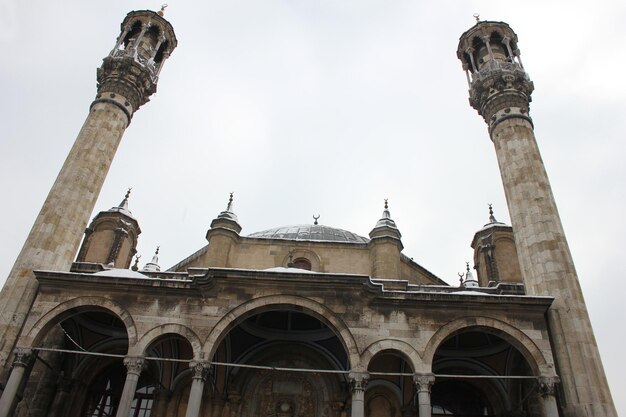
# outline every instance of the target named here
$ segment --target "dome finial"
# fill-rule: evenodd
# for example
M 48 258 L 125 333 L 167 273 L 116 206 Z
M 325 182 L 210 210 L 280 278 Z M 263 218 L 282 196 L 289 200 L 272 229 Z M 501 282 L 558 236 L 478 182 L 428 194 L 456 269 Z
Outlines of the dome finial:
M 321 217 L 318 213 L 317 217 L 316 215 L 313 215 L 314 223 L 314 225 L 318 225 L 318 219 Z
M 478 13 L 474 13 L 473 16 L 475 19 L 477 24 L 478 23 L 480 22 L 480 15 Z
M 387 211 L 388 207 L 388 200 L 386 197 L 384 200 L 384 207 Z
M 161 8 L 157 13 L 158 15 L 162 17 L 164 16 L 164 11 L 166 7 L 167 9 L 168 5 L 169 4 L 163 4 L 162 3 Z

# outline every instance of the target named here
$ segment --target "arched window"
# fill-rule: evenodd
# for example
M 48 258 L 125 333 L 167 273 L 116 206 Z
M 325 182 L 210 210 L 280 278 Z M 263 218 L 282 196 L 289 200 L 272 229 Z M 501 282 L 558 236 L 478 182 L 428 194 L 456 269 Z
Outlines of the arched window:
M 296 268 L 310 271 L 312 265 L 311 263 L 308 259 L 302 257 L 295 259 L 293 262 L 293 267 Z

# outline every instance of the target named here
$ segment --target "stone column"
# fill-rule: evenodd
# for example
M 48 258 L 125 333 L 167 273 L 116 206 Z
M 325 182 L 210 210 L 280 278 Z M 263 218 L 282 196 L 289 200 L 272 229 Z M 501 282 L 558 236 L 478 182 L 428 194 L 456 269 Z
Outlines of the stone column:
M 547 316 L 554 354 L 564 396 L 563 410 L 565 416 L 594 416 L 617 417 L 579 282 L 543 162 L 535 139 L 533 123 L 529 115 L 529 105 L 534 87 L 520 63 L 497 60 L 487 65 L 482 63 L 473 75 L 470 90 L 470 103 L 486 121 L 495 148 L 511 219 L 524 284 L 528 295 L 552 296 L 556 299 L 548 311 Z M 480 22 L 462 35 L 457 54 L 464 63 L 467 59 L 462 53 L 476 36 L 489 35 L 495 31 L 517 44 L 517 36 L 505 22 Z
M 431 417 L 432 412 L 432 408 L 430 395 L 432 386 L 435 381 L 434 375 L 430 374 L 415 374 L 413 379 L 417 389 L 418 405 L 418 417 Z
M 191 387 L 185 417 L 198 417 L 200 411 L 205 380 L 210 370 L 210 365 L 206 362 L 198 361 L 194 361 L 190 363 L 193 374 Z
M 559 417 L 559 412 L 556 399 L 556 395 L 557 385 L 559 381 L 559 377 L 540 377 L 538 380 L 539 387 L 539 391 L 541 398 L 543 417 Z
M 84 231 L 122 136 L 134 113 L 156 90 L 158 76 L 153 67 L 131 57 L 134 52 L 129 48 L 121 51 L 115 50 L 104 59 L 102 67 L 98 69 L 98 92 L 95 100 L 72 148 L 52 187 L 0 294 L 0 367 L 6 367 L 6 362 L 14 346 L 37 293 L 38 283 L 31 271 L 39 269 L 69 271 Z M 168 52 L 176 47 L 176 39 L 170 24 L 154 12 L 148 11 L 129 12 L 124 23 L 131 21 L 148 21 L 159 26 L 168 39 Z
M 369 374 L 366 372 L 349 372 L 349 378 L 352 392 L 351 411 L 351 417 L 364 417 L 364 403 L 365 391 L 369 378 Z
M 124 364 L 127 368 L 127 373 L 125 383 L 117 410 L 116 417 L 127 417 L 131 408 L 140 375 L 145 365 L 145 360 L 140 358 L 132 357 L 128 357 L 124 359 Z
M 0 417 L 9 417 L 14 405 L 18 391 L 23 381 L 27 368 L 28 368 L 33 357 L 32 351 L 27 349 L 18 349 L 15 353 L 15 357 L 13 363 L 13 367 L 1 397 L 0 398 Z

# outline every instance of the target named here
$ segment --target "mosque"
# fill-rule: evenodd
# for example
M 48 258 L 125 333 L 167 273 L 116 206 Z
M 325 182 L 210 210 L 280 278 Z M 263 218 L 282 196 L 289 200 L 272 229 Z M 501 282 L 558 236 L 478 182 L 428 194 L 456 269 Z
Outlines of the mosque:
M 498 158 L 512 226 L 497 221 L 492 209 L 471 240 L 475 258 L 456 286 L 448 284 L 403 253 L 402 236 L 386 200 L 368 236 L 317 223 L 278 227 L 244 235 L 231 194 L 206 233 L 207 244 L 167 270 L 159 265 L 158 252 L 142 267 L 135 256 L 141 221 L 132 215 L 128 192 L 121 202 L 89 219 L 122 135 L 136 111 L 155 93 L 160 71 L 178 44 L 173 28 L 160 11 L 131 11 L 121 23 L 121 33 L 97 73 L 98 91 L 81 131 L 0 294 L 0 416 L 101 417 L 428 417 L 432 416 L 549 417 L 617 416 L 570 253 L 535 137 L 529 106 L 534 87 L 520 59 L 516 33 L 504 22 L 480 21 L 461 35 L 457 53 L 467 77 L 470 104 L 484 118 Z

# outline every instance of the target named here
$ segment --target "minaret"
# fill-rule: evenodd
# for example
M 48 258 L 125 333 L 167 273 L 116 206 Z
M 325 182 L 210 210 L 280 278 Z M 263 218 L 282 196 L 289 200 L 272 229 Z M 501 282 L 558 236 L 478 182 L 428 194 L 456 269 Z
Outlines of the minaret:
M 0 294 L 0 370 L 6 365 L 37 292 L 37 285 L 32 270 L 43 269 L 65 271 L 69 270 L 86 226 L 122 136 L 136 110 L 149 100 L 149 96 L 155 92 L 159 73 L 165 61 L 178 44 L 172 26 L 162 16 L 162 12 L 145 11 L 131 11 L 122 22 L 121 31 L 114 48 L 104 60 L 97 72 L 98 85 L 96 98 L 90 106 L 89 113 L 79 134 L 45 201 L 41 210 Z
M 523 67 L 517 45 L 517 36 L 507 24 L 500 22 L 480 21 L 461 36 L 457 54 L 466 72 L 469 85 L 470 103 L 486 121 L 496 152 L 507 201 L 523 278 L 527 293 L 531 295 L 556 297 L 547 315 L 560 383 L 560 403 L 564 416 L 617 416 L 577 276 L 545 169 L 537 145 L 529 112 L 529 104 L 534 87 Z

